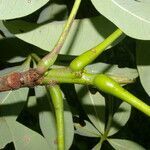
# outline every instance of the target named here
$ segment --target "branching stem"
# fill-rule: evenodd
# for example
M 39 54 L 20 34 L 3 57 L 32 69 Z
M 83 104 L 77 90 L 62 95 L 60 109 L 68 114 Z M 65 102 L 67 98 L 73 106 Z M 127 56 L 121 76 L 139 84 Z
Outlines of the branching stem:
M 88 85 L 92 85 L 96 87 L 100 90 L 104 92 L 119 98 L 124 101 L 130 104 L 147 115 L 150 116 L 150 106 L 143 102 L 126 90 L 119 85 L 116 81 L 109 77 L 103 74 L 89 74 L 83 71 L 79 71 L 75 72 L 73 71 L 69 68 L 55 68 L 57 69 L 52 69 L 47 72 L 46 72 L 44 76 L 39 77 L 35 69 L 31 69 L 28 71 L 23 72 L 19 73 L 14 73 L 0 78 L 1 91 L 11 90 L 16 89 L 27 86 L 30 87 L 38 85 L 53 85 L 63 83 L 70 83 Z M 16 81 L 14 83 L 14 78 Z M 15 85 L 11 84 L 15 83 Z

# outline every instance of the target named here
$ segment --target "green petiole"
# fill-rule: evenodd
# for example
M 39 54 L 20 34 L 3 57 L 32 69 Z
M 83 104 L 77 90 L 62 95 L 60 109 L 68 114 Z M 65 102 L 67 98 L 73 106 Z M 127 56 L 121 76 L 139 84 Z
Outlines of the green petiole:
M 56 119 L 57 133 L 57 134 L 58 150 L 64 150 L 65 145 L 64 142 L 65 144 L 64 139 L 64 119 L 63 104 L 63 100 L 61 90 L 59 86 L 57 85 L 52 85 L 54 86 L 49 86 L 48 90 L 49 90 L 52 100 L 53 105 L 54 107 Z
M 75 2 L 73 6 L 72 10 L 68 19 L 65 25 L 62 33 L 61 34 L 61 35 L 58 40 L 55 46 L 51 52 L 41 59 L 39 63 L 38 62 L 37 71 L 40 73 L 38 74 L 43 74 L 47 71 L 49 67 L 53 65 L 56 60 L 59 53 L 62 47 L 63 46 L 69 32 L 72 25 L 77 12 L 81 2 L 81 0 L 75 0 Z
M 130 104 L 142 112 L 149 116 L 150 116 L 150 106 L 149 106 L 136 97 L 132 94 L 123 88 L 116 82 L 114 80 L 103 74 L 99 74 L 101 75 L 97 75 L 94 80 L 93 83 L 98 89 L 104 92 L 112 95 L 119 98 L 124 101 Z
M 119 29 L 118 29 L 114 32 L 101 43 L 95 47 L 87 51 L 76 58 L 70 63 L 70 67 L 73 71 L 77 71 L 81 70 L 86 66 L 96 59 L 110 44 L 114 42 L 117 38 L 123 34 L 123 32 Z

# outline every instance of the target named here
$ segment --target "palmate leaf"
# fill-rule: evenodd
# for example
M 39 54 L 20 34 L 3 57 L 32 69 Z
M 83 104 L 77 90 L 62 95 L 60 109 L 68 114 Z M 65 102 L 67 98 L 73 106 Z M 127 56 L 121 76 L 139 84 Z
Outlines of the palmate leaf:
M 150 38 L 150 16 L 149 18 L 150 10 L 150 1 L 148 0 L 92 0 L 92 2 L 96 9 L 103 15 L 120 28 L 123 32 L 132 37 L 138 39 L 149 40 Z
M 47 101 L 49 101 L 47 95 L 47 93 L 45 87 L 36 87 L 35 89 L 36 95 L 38 99 L 38 104 L 40 109 L 39 120 L 40 126 L 43 134 L 47 141 L 49 145 L 49 148 L 53 150 L 57 149 L 57 136 L 56 127 L 54 111 L 53 112 L 52 104 Z M 74 133 L 74 129 L 73 124 L 72 115 L 66 102 L 64 98 L 64 116 L 65 136 L 65 149 L 68 150 L 71 145 L 72 145 Z
M 1 0 L 0 7 L 0 20 L 4 20 L 17 18 L 22 17 L 28 15 L 32 13 L 43 6 L 44 5 L 50 0 L 17 0 L 9 2 L 11 1 L 9 0 Z
M 81 103 L 89 118 L 94 125 L 100 132 L 100 133 L 104 134 L 105 128 L 105 110 L 106 104 L 105 106 L 105 101 L 104 97 L 97 92 L 98 93 L 93 94 L 89 91 L 88 87 L 87 87 L 80 85 L 75 85 L 78 97 L 79 98 Z M 125 79 L 134 80 L 138 75 L 137 71 L 136 69 L 124 68 L 118 68 L 118 66 L 116 65 L 107 64 L 103 63 L 94 63 L 96 64 L 88 65 L 85 69 L 86 71 L 90 73 L 104 73 L 118 77 L 127 78 Z M 131 111 L 131 106 L 125 102 L 121 104 L 118 110 L 119 111 L 115 113 L 113 120 L 112 125 L 109 132 L 109 136 L 114 134 L 119 131 L 121 127 L 125 125 L 129 118 Z M 80 130 L 82 129 L 81 127 Z
M 112 139 L 107 139 L 110 144 L 117 150 L 145 150 L 142 146 L 137 143 L 134 142 L 129 140 L 123 139 L 114 139 L 110 138 Z
M 80 99 L 81 103 L 87 114 L 94 126 L 88 124 L 84 126 L 83 127 L 78 124 L 75 125 L 76 128 L 77 126 L 77 133 L 81 135 L 94 137 L 95 136 L 98 134 L 100 138 L 101 134 L 104 134 L 105 130 L 105 107 L 106 107 L 104 98 L 97 92 L 96 94 L 91 94 L 89 90 L 84 86 L 78 85 L 76 85 L 76 88 L 78 96 Z M 116 133 L 126 124 L 129 119 L 131 112 L 131 105 L 130 105 L 127 103 L 123 102 L 115 113 L 111 121 L 111 125 L 109 129 L 108 136 L 110 136 Z M 95 126 L 97 128 L 100 133 L 99 134 L 95 132 L 97 130 L 91 129 Z M 87 130 L 87 133 L 84 132 Z
M 75 20 L 72 26 L 71 30 L 63 47 L 60 53 L 63 54 L 74 55 L 78 55 L 95 46 L 101 42 L 114 31 L 115 31 L 116 28 L 112 23 L 102 16 L 98 16 L 98 17 L 91 18 L 78 20 Z M 65 23 L 65 21 L 56 21 L 47 24 L 41 25 L 30 23 L 23 21 L 19 21 L 18 20 L 14 21 L 4 22 L 4 23 L 7 28 L 11 33 L 15 34 L 16 37 L 26 42 L 34 45 L 47 51 L 51 51 L 52 49 L 55 45 L 63 29 L 63 27 Z M 112 45 L 114 45 L 124 38 L 124 36 L 122 36 Z
M 150 86 L 149 81 L 150 83 L 150 76 L 149 78 L 150 72 L 150 58 L 149 60 L 150 52 L 150 41 L 137 41 L 136 54 L 137 67 L 139 74 L 140 80 L 144 88 L 148 95 L 150 95 Z

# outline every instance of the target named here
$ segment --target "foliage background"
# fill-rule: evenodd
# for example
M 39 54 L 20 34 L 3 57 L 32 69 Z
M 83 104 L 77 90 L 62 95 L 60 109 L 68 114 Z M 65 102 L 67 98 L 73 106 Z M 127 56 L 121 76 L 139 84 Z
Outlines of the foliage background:
M 56 42 L 61 32 L 64 22 L 71 10 L 74 0 L 54 0 L 48 1 L 44 0 L 42 4 L 37 5 L 35 9 L 34 1 L 28 1 L 29 4 L 33 2 L 33 6 L 29 12 L 23 11 L 24 6 L 18 3 L 20 12 L 27 12 L 21 16 L 14 9 L 11 13 L 9 12 L 7 17 L 3 17 L 5 13 L 1 13 L 0 19 L 4 21 L 0 21 L 0 47 L 1 51 L 0 60 L 1 75 L 2 75 L 9 71 L 14 70 L 13 66 L 20 66 L 25 58 L 31 53 L 34 52 L 42 57 L 49 51 L 50 51 Z M 1 149 L 33 149 L 39 148 L 40 145 L 34 146 L 42 141 L 42 147 L 44 150 L 48 149 L 48 145 L 43 137 L 46 137 L 46 133 L 55 135 L 56 137 L 56 132 L 52 133 L 50 129 L 55 129 L 54 117 L 50 116 L 51 119 L 47 121 L 48 116 L 53 114 L 49 113 L 45 120 L 40 121 L 40 114 L 45 115 L 48 114 L 40 113 L 47 108 L 43 104 L 43 100 L 48 99 L 42 96 L 42 89 L 34 89 L 23 89 L 22 91 L 17 91 L 10 95 L 2 106 L 1 113 L 1 123 L 4 124 L 0 129 L 1 137 L 0 145 Z M 127 76 L 132 78 L 136 77 L 138 77 L 135 83 L 126 86 L 124 87 L 133 93 L 133 94 L 149 103 L 149 86 L 148 82 L 149 64 L 148 53 L 149 41 L 140 41 L 126 36 L 119 44 L 111 47 L 95 60 L 94 64 L 96 67 L 98 63 L 116 65 L 118 72 L 124 73 L 133 72 Z M 115 25 L 102 16 L 95 8 L 93 4 L 90 0 L 83 0 L 80 7 L 76 19 L 81 19 L 76 21 L 66 43 L 55 65 L 67 65 L 78 55 L 97 44 L 105 38 L 116 28 Z M 86 127 L 86 121 L 90 121 L 88 112 L 89 108 L 81 104 L 82 103 L 77 92 L 77 86 L 65 84 L 60 87 L 63 91 L 65 99 L 68 104 L 66 107 L 66 117 L 70 119 L 70 123 L 67 123 L 70 130 L 68 134 L 70 141 L 68 139 L 68 146 L 71 149 L 92 149 L 99 141 L 99 137 L 90 137 L 82 136 L 82 129 L 73 137 L 74 132 L 73 125 L 74 121 L 74 128 L 76 124 L 81 124 L 81 127 Z M 122 139 L 127 139 L 135 142 L 141 145 L 146 149 L 150 149 L 150 129 L 149 131 L 150 122 L 149 118 L 144 115 L 140 112 L 132 108 L 131 114 L 129 120 L 127 119 L 122 126 L 120 130 L 118 129 L 117 133 L 111 136 L 111 138 Z M 31 135 L 31 139 L 33 139 L 33 143 L 24 146 L 22 141 L 17 139 L 24 136 L 24 133 Z M 101 149 L 114 149 L 106 140 Z M 109 72 L 109 66 L 104 66 L 101 64 L 98 67 Z M 88 92 L 93 93 L 94 97 L 97 91 L 90 86 Z M 6 98 L 7 93 L 0 94 L 1 102 Z M 5 131 L 8 131 L 8 124 L 14 134 L 12 135 Z M 110 98 L 103 93 L 99 93 L 107 99 Z M 145 49 L 145 53 L 141 52 L 141 47 Z M 29 68 L 29 64 L 23 68 L 23 70 Z M 20 92 L 24 99 L 19 100 L 23 98 L 18 96 Z M 106 107 L 106 112 L 110 108 Z M 17 138 L 12 140 L 12 136 Z M 16 17 L 13 17 L 13 13 L 16 15 Z M 28 143 L 28 139 L 25 138 L 27 143 Z M 9 7 L 5 7 L 6 11 Z M 30 65 L 34 67 L 34 63 Z M 97 67 L 94 71 L 98 71 Z M 91 100 L 87 95 L 87 99 Z M 13 128 L 17 129 L 13 132 Z M 129 71 L 125 70 L 127 67 Z M 73 117 L 73 123 L 72 120 L 72 115 Z M 54 149 L 56 148 L 54 144 Z M 144 28 L 143 31 L 145 33 Z

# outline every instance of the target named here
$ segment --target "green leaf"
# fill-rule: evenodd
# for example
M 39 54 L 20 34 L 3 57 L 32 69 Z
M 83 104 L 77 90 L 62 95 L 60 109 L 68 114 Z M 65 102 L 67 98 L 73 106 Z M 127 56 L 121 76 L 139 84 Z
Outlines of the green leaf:
M 66 5 L 54 3 L 50 3 L 43 11 L 42 10 L 37 21 L 37 23 L 42 23 L 54 20 L 63 20 L 67 18 L 67 9 Z
M 75 133 L 83 136 L 92 137 L 100 137 L 100 134 L 98 130 L 88 121 L 84 120 L 85 124 L 84 126 L 83 126 L 78 123 L 74 123 L 75 131 Z
M 47 141 L 49 145 L 50 149 L 54 150 L 57 149 L 57 137 L 56 126 L 54 112 L 52 108 L 52 104 L 50 103 L 49 105 L 48 100 L 48 98 L 46 94 L 47 94 L 45 87 L 36 87 L 35 89 L 36 95 L 38 99 L 38 103 L 40 108 L 39 120 L 41 129 L 43 134 Z M 73 141 L 74 131 L 73 124 L 72 115 L 67 104 L 65 100 L 64 101 L 64 116 L 65 134 L 65 149 L 67 150 L 71 146 Z
M 148 0 L 138 0 L 140 1 L 134 0 L 92 0 L 92 2 L 96 9 L 103 15 L 120 28 L 123 32 L 132 37 L 138 39 L 149 40 L 150 38 L 150 16 L 149 18 L 150 10 L 150 1 Z
M 101 42 L 114 31 L 116 30 L 116 28 L 113 24 L 103 17 L 101 16 L 100 16 L 88 19 L 75 20 L 72 26 L 71 30 L 63 47 L 60 53 L 62 54 L 77 55 L 78 55 L 95 46 Z M 56 21 L 48 24 L 42 25 L 38 27 L 37 24 L 29 23 L 28 23 L 24 21 L 20 21 L 16 20 L 18 21 L 14 21 L 4 22 L 4 23 L 7 28 L 11 33 L 15 34 L 15 36 L 26 42 L 34 45 L 47 51 L 51 51 L 52 49 L 55 45 L 63 29 L 63 27 L 65 23 L 65 21 Z M 123 36 L 114 43 L 113 45 L 117 44 L 121 40 L 125 37 Z M 19 32 L 23 30 L 23 33 Z
M 131 112 L 131 105 L 127 104 L 129 103 L 123 102 L 121 104 L 115 113 L 113 117 L 112 122 L 110 129 L 108 133 L 108 136 L 111 136 L 116 133 L 126 124 L 129 119 Z
M 41 0 L 43 1 L 39 0 L 17 0 L 9 2 L 11 1 L 9 0 L 2 0 L 0 4 L 0 20 L 4 20 L 17 18 L 21 17 L 26 16 L 34 12 L 38 9 L 40 8 L 48 2 L 50 0 Z
M 149 60 L 150 53 L 150 41 L 137 41 L 136 54 L 137 63 L 137 67 L 139 74 L 140 80 L 145 90 L 148 94 L 149 96 L 150 94 L 150 83 L 149 85 L 150 79 L 149 77 L 150 73 L 150 58 Z
M 132 141 L 124 139 L 107 139 L 110 144 L 117 150 L 145 150 L 142 146 Z
M 76 91 L 79 99 L 86 113 L 91 121 L 94 125 L 100 132 L 102 134 L 104 133 L 105 127 L 105 100 L 103 96 L 98 92 L 97 92 L 94 94 L 92 94 L 89 90 L 87 86 L 77 85 L 75 85 Z

